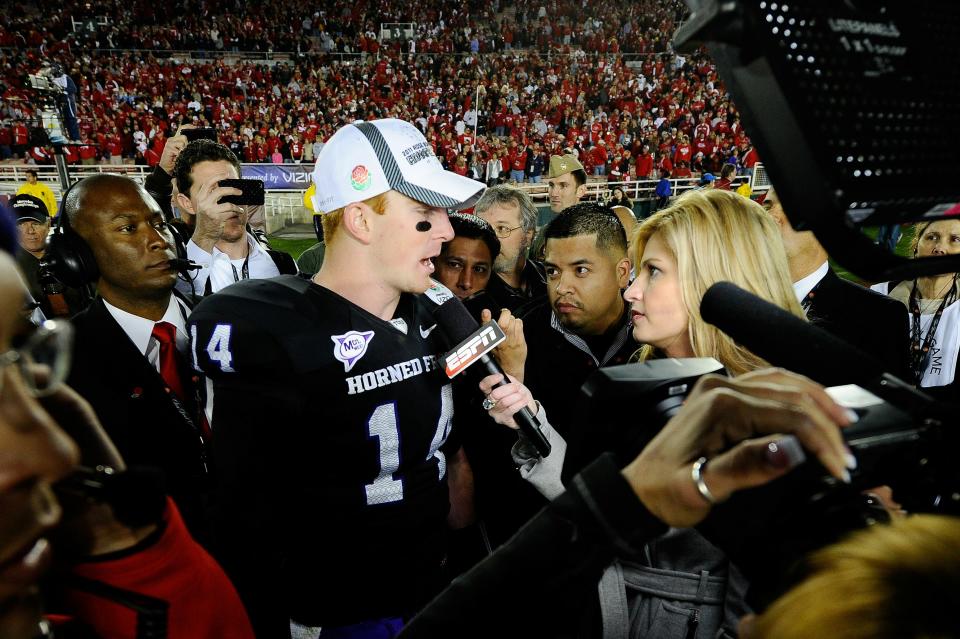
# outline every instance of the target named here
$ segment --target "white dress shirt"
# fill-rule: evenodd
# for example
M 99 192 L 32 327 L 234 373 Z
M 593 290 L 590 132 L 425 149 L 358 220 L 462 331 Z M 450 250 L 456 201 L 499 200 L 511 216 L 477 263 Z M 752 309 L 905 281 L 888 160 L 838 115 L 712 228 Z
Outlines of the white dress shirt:
M 118 308 L 103 300 L 108 311 L 117 322 L 133 343 L 155 369 L 160 373 L 159 354 L 159 342 L 152 336 L 153 328 L 157 322 L 137 316 Z M 186 328 L 186 319 L 190 311 L 175 295 L 171 294 L 168 307 L 163 317 L 159 321 L 168 322 L 176 328 L 176 342 L 178 351 L 186 355 L 189 348 L 189 338 Z
M 829 269 L 828 262 L 825 262 L 813 272 L 800 280 L 793 283 L 793 287 L 798 300 L 801 304 L 807 296 L 814 288 L 826 275 Z
M 177 288 L 186 294 L 203 295 L 209 277 L 212 292 L 216 292 L 241 279 L 243 266 L 246 260 L 250 279 L 259 279 L 275 277 L 280 274 L 273 260 L 250 233 L 246 233 L 248 248 L 248 257 L 234 260 L 214 246 L 212 254 L 202 249 L 191 239 L 187 244 L 187 258 L 202 267 L 199 271 L 189 271 L 193 284 L 193 291 L 189 282 L 178 279 Z

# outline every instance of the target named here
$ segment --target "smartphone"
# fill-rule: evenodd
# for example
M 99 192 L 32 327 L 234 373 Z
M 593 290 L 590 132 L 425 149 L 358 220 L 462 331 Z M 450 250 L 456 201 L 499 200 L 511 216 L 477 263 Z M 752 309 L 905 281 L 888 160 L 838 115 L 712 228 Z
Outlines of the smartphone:
M 225 196 L 220 199 L 218 203 L 226 202 L 241 205 L 264 205 L 265 201 L 264 181 L 257 179 L 226 179 L 218 181 L 218 186 L 223 187 L 236 188 L 243 192 L 240 196 L 235 195 Z
M 189 129 L 183 129 L 178 132 L 182 134 L 187 138 L 188 143 L 200 139 L 205 139 L 217 142 L 217 137 L 216 130 L 212 128 L 193 128 Z

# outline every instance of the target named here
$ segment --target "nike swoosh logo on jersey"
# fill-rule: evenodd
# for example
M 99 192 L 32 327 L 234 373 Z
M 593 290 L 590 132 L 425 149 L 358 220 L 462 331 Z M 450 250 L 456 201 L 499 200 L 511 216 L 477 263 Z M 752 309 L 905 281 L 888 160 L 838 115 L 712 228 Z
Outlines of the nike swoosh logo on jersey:
M 422 328 L 422 324 L 419 328 L 420 333 L 422 338 L 426 339 L 436 327 L 435 323 L 434 325 L 426 329 Z

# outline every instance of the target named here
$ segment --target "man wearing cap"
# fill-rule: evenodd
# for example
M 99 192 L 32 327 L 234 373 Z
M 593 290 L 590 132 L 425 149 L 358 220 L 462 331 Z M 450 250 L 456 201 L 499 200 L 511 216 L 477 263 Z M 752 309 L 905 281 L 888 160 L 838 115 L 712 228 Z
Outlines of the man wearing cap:
M 551 156 L 547 179 L 549 187 L 549 199 L 551 211 L 556 214 L 577 203 L 586 195 L 587 189 L 586 185 L 587 177 L 583 166 L 573 154 L 558 156 Z
M 47 239 L 50 229 L 50 219 L 43 201 L 36 197 L 24 194 L 17 195 L 10 199 L 10 205 L 16 217 L 19 244 L 23 250 L 18 253 L 17 261 L 25 278 L 31 294 L 47 318 L 58 316 L 65 317 L 82 310 L 85 304 L 84 296 L 78 290 L 65 288 L 61 283 L 48 279 L 46 286 L 41 283 L 40 263 L 45 254 Z
M 460 528 L 472 519 L 472 478 L 452 422 L 453 390 L 436 357 L 450 347 L 430 312 L 453 294 L 431 278 L 442 244 L 454 238 L 447 210 L 473 206 L 484 184 L 444 170 L 420 130 L 405 121 L 386 119 L 345 125 L 329 139 L 316 161 L 314 208 L 321 213 L 326 250 L 322 266 L 310 281 L 292 276 L 242 282 L 202 301 L 190 319 L 195 364 L 214 380 L 218 492 L 213 521 L 220 532 L 219 557 L 245 602 L 259 637 L 319 637 L 321 631 L 343 637 L 390 636 L 442 586 L 447 527 Z
M 25 172 L 27 176 L 27 183 L 21 186 L 17 191 L 17 195 L 25 194 L 33 196 L 41 200 L 44 205 L 49 217 L 56 217 L 58 210 L 56 199 L 50 187 L 45 184 L 38 181 L 38 172 L 34 169 L 27 169 Z

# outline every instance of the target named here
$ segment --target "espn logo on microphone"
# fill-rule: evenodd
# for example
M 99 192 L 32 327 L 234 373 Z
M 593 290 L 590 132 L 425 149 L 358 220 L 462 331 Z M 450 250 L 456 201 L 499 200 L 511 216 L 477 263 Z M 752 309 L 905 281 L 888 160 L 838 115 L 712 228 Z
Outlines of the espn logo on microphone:
M 446 374 L 452 378 L 491 351 L 507 338 L 495 320 L 490 320 L 456 347 L 444 356 Z

